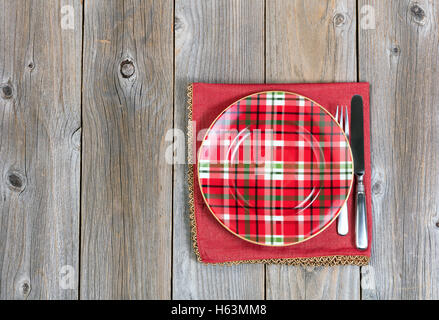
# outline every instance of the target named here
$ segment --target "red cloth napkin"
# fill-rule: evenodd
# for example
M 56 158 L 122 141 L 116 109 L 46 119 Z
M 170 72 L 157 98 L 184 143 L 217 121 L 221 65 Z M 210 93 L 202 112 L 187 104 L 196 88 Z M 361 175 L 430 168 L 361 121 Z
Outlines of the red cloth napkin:
M 220 225 L 209 211 L 202 197 L 198 181 L 196 165 L 192 165 L 193 179 L 190 183 L 194 190 L 190 194 L 194 205 L 192 219 L 194 247 L 199 260 L 205 263 L 231 263 L 254 262 L 318 265 L 352 264 L 363 265 L 369 262 L 372 233 L 371 180 L 370 153 L 369 96 L 369 83 L 333 83 L 299 84 L 219 84 L 193 83 L 192 88 L 192 119 L 195 123 L 192 137 L 197 137 L 200 130 L 208 128 L 218 115 L 228 106 L 241 98 L 257 92 L 274 90 L 293 92 L 307 97 L 315 101 L 334 114 L 337 105 L 347 105 L 350 113 L 350 103 L 353 95 L 358 94 L 362 96 L 364 102 L 365 166 L 366 172 L 364 182 L 366 190 L 369 240 L 368 250 L 363 251 L 355 248 L 355 218 L 354 201 L 355 187 L 352 191 L 348 204 L 350 229 L 348 236 L 338 236 L 335 222 L 325 230 L 310 240 L 287 247 L 272 247 L 262 246 L 245 241 L 235 236 Z M 195 144 L 197 152 L 204 134 L 201 133 Z

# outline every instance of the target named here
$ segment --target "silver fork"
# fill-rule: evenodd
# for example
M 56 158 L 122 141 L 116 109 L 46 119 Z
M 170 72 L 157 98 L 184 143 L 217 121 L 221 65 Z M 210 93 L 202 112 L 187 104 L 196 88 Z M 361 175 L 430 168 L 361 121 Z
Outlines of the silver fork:
M 347 234 L 349 230 L 348 215 L 347 206 L 348 205 L 344 204 L 338 217 L 337 226 L 337 230 L 338 234 L 343 236 L 347 235 Z M 340 108 L 340 117 L 339 114 L 339 106 L 337 106 L 336 114 L 335 118 L 336 120 L 340 125 L 346 136 L 349 142 L 349 123 L 347 106 L 344 107 L 345 111 L 344 113 L 343 111 L 343 107 Z

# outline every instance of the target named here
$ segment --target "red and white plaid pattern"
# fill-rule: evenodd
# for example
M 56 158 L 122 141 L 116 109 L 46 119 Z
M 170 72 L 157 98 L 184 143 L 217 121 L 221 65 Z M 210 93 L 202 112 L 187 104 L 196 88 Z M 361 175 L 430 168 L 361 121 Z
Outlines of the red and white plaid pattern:
M 328 226 L 335 218 L 347 197 L 351 188 L 353 173 L 352 157 L 347 140 L 341 129 L 323 108 L 306 98 L 295 94 L 283 92 L 266 92 L 249 96 L 233 104 L 213 123 L 199 149 L 198 172 L 201 191 L 210 210 L 221 223 L 233 233 L 244 239 L 258 244 L 278 246 L 289 245 L 308 239 Z

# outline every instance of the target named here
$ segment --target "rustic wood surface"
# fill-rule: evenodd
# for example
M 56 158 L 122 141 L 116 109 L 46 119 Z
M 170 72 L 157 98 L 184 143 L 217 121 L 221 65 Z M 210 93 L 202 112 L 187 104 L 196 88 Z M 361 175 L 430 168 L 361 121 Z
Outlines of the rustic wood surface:
M 41 2 L 37 1 L 0 1 L 0 95 L 0 295 L 0 299 L 78 299 L 79 235 L 80 167 L 81 156 L 79 147 L 81 120 L 81 63 L 82 11 L 79 1 L 64 1 L 73 8 L 76 19 L 76 31 L 60 29 L 61 7 L 58 0 Z M 61 289 L 59 283 L 61 274 L 76 271 L 67 289 Z
M 172 128 L 173 118 L 173 1 L 118 1 L 85 1 L 84 13 L 83 100 L 81 242 L 81 288 L 80 297 L 84 299 L 169 299 L 171 295 L 171 265 L 172 167 L 165 162 L 163 156 L 167 145 L 165 138 L 166 131 Z
M 439 117 L 434 114 L 439 101 L 438 77 L 439 45 L 439 5 L 433 0 L 155 0 L 0 0 L 0 207 L 0 299 L 439 299 L 439 168 L 439 141 L 435 135 L 439 129 Z M 374 230 L 371 265 L 367 267 L 308 268 L 258 265 L 206 266 L 197 262 L 191 246 L 187 201 L 186 165 L 181 163 L 180 150 L 184 148 L 187 121 L 186 86 L 193 81 L 244 83 L 362 81 L 371 82 L 372 193 Z M 74 18 L 74 28 L 63 28 L 61 21 L 69 12 Z M 171 165 L 167 156 L 174 154 L 177 164 Z
M 377 16 L 376 30 L 360 30 L 359 47 L 359 78 L 372 84 L 371 100 L 372 182 L 374 225 L 374 235 L 371 266 L 375 276 L 375 288 L 363 289 L 363 298 L 368 299 L 439 299 L 439 171 L 438 167 L 439 141 L 436 135 L 439 129 L 439 117 L 436 113 L 439 100 L 438 78 L 439 42 L 438 30 L 439 18 L 439 4 L 435 1 L 404 1 L 394 0 L 389 2 L 379 1 L 360 1 L 360 5 L 373 5 Z

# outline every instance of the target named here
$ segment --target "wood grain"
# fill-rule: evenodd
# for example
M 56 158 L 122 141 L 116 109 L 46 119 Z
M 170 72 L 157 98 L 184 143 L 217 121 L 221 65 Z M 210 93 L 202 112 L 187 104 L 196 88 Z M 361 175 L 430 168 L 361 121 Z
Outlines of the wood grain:
M 376 29 L 359 29 L 360 80 L 370 81 L 372 90 L 371 101 L 372 182 L 374 222 L 374 238 L 372 250 L 371 268 L 368 272 L 375 280 L 362 290 L 364 299 L 439 299 L 439 230 L 438 226 L 439 188 L 439 141 L 437 137 L 439 122 L 437 107 L 439 100 L 439 90 L 437 83 L 439 72 L 437 63 L 439 54 L 438 37 L 439 5 L 434 1 L 416 1 L 417 5 L 410 1 L 369 1 L 359 0 L 359 8 L 368 5 L 374 9 L 376 18 Z M 360 18 L 367 18 L 366 10 Z
M 264 81 L 264 1 L 246 0 L 241 1 L 225 0 L 218 1 L 210 0 L 183 1 L 177 0 L 175 11 L 175 110 L 174 115 L 176 128 L 183 130 L 187 127 L 186 86 L 192 82 L 216 82 L 247 83 Z M 174 232 L 173 299 L 264 299 L 264 265 L 241 265 L 232 267 L 203 265 L 196 261 L 190 238 L 186 165 L 175 165 L 174 180 Z
M 356 3 L 352 0 L 327 1 L 315 0 L 311 1 L 295 0 L 267 1 L 266 14 L 266 83 L 285 82 L 315 82 L 356 81 Z M 354 266 L 324 267 L 307 269 L 300 267 L 278 266 L 267 266 L 267 299 L 359 299 L 360 295 L 359 281 L 360 277 L 359 268 Z
M 164 156 L 166 147 L 165 134 L 172 127 L 173 109 L 173 39 L 172 35 L 173 1 L 132 0 L 118 1 L 85 1 L 84 52 L 83 124 L 81 255 L 81 299 L 169 299 L 171 295 L 171 262 L 172 166 L 166 164 Z
M 62 5 L 70 5 L 74 16 L 74 30 L 63 30 L 60 26 L 61 16 L 61 3 L 55 0 L 42 2 L 7 0 L 0 3 L 0 117 L 0 299 L 77 299 L 78 295 L 79 196 L 80 180 L 80 107 L 82 8 L 79 0 L 63 1 Z M 59 285 L 64 278 L 64 286 Z M 65 281 L 69 276 L 72 282 Z

